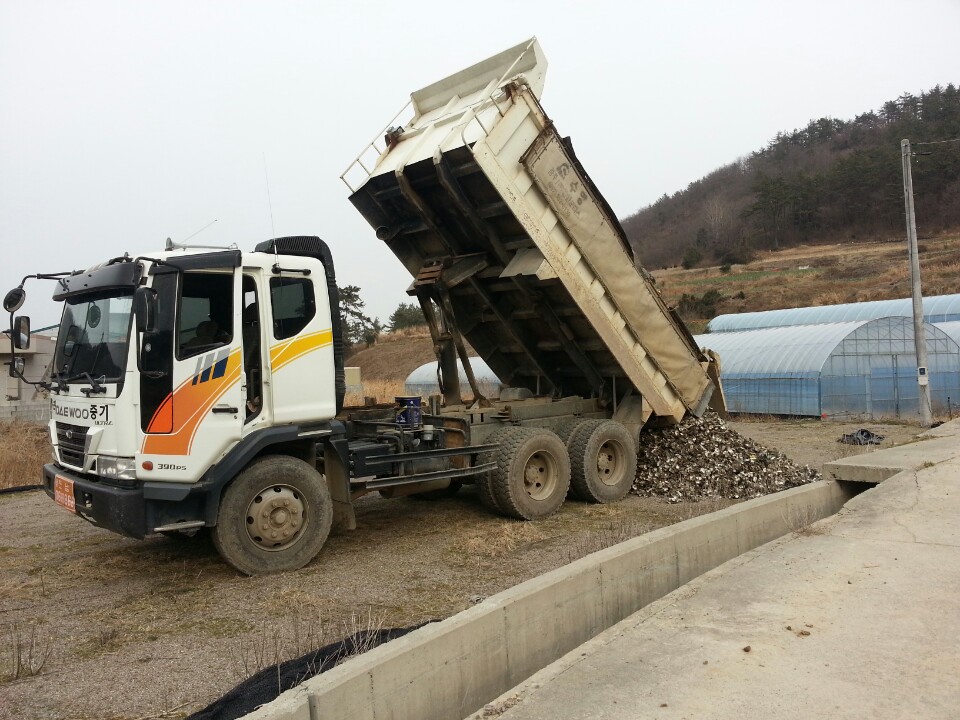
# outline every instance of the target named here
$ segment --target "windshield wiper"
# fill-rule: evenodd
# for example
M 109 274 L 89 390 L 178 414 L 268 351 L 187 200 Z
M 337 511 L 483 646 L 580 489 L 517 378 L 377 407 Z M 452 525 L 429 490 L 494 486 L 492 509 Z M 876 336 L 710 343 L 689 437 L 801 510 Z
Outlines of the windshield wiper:
M 73 376 L 67 378 L 68 381 L 76 380 L 82 378 L 86 379 L 89 383 L 91 387 L 82 388 L 81 392 L 88 396 L 91 394 L 106 394 L 106 387 L 97 379 L 91 376 L 89 372 L 84 371 Z M 101 380 L 105 381 L 106 377 L 101 375 Z
M 44 382 L 43 385 L 46 389 L 56 389 L 58 393 L 61 393 L 69 391 L 69 386 L 65 381 L 64 376 L 59 371 L 53 370 L 51 374 L 52 379 L 55 381 L 55 385 L 53 384 Z
M 82 393 L 88 396 L 92 394 L 106 394 L 106 387 L 100 383 L 97 379 L 91 376 L 88 372 L 82 373 L 89 382 L 91 387 L 81 389 Z M 106 377 L 101 375 L 101 380 L 105 381 Z

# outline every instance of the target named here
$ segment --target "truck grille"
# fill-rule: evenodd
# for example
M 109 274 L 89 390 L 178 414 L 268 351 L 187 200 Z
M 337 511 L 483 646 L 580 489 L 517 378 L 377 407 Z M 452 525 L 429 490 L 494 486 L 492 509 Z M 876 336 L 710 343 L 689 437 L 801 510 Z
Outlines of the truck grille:
M 56 422 L 56 433 L 60 459 L 63 463 L 83 469 L 85 456 L 86 439 L 88 427 Z

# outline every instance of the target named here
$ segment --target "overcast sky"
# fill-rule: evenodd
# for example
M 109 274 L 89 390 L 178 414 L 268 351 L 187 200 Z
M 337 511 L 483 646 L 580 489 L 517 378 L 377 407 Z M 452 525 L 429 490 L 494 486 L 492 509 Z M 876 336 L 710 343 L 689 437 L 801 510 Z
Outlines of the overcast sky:
M 190 1 L 54 2 L 43 0 L 0 0 L 0 289 L 12 288 L 25 274 L 84 268 L 114 256 L 159 249 L 167 236 L 179 241 L 216 219 L 195 241 L 248 248 L 273 235 L 318 234 L 332 246 L 340 285 L 359 284 L 369 312 L 384 319 L 404 300 L 409 277 L 350 204 L 339 176 L 357 153 L 403 105 L 411 92 L 536 34 L 549 62 L 542 104 L 563 134 L 572 136 L 580 159 L 619 216 L 627 215 L 765 144 L 772 137 L 823 116 L 849 119 L 901 94 L 960 81 L 960 0 L 857 0 L 649 2 L 483 0 L 399 2 Z M 24 311 L 32 313 L 35 328 L 58 321 L 59 308 L 48 299 L 52 286 L 33 281 Z

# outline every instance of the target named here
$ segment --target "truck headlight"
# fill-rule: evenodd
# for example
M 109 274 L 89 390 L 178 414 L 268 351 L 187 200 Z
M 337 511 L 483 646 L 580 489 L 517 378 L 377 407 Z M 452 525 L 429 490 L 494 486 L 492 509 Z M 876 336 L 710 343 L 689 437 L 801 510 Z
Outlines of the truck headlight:
M 97 461 L 97 474 L 104 478 L 132 480 L 136 479 L 136 467 L 134 458 L 112 457 L 100 456 Z

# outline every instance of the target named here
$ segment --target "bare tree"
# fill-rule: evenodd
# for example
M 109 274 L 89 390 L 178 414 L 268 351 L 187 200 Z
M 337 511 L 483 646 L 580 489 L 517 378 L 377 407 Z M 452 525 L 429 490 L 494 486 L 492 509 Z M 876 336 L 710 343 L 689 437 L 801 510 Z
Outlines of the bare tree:
M 730 221 L 730 207 L 728 202 L 724 198 L 717 196 L 713 196 L 706 203 L 704 208 L 705 220 L 706 225 L 710 234 L 710 239 L 715 243 L 719 243 Z

